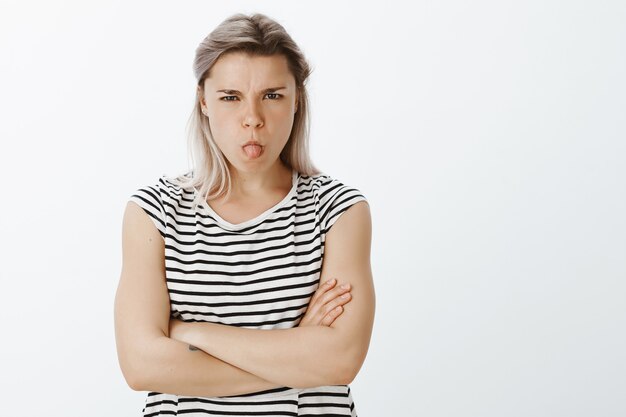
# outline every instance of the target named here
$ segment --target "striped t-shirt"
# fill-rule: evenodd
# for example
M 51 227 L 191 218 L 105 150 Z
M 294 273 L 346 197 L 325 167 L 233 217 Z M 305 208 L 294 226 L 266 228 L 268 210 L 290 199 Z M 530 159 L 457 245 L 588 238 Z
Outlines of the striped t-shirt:
M 342 213 L 358 201 L 367 201 L 360 191 L 324 174 L 306 176 L 293 171 L 291 189 L 281 202 L 254 218 L 239 224 L 232 224 L 224 220 L 204 200 L 194 209 L 191 204 L 198 190 L 181 188 L 175 181 L 164 175 L 155 183 L 139 189 L 129 198 L 145 210 L 164 239 L 166 282 L 170 298 L 171 316 L 186 321 L 203 321 L 256 329 L 279 329 L 296 327 L 305 313 L 309 302 L 319 285 L 326 234 Z M 154 392 L 148 393 L 142 413 L 147 416 L 186 414 L 201 415 L 314 415 L 357 416 L 349 385 L 334 385 L 302 389 L 286 387 L 235 396 L 211 397 L 193 397 Z

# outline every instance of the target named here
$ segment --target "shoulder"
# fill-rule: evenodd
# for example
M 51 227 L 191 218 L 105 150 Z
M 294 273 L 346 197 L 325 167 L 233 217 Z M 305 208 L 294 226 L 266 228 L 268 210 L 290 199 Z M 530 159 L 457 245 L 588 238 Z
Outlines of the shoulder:
M 326 233 L 340 217 L 345 212 L 354 205 L 365 206 L 351 211 L 361 211 L 366 210 L 368 212 L 359 216 L 369 216 L 369 208 L 367 199 L 360 189 L 355 187 L 325 173 L 321 173 L 315 175 L 304 177 L 304 181 L 313 192 L 319 205 L 319 213 L 322 232 Z M 361 204 L 356 204 L 360 202 L 364 202 Z
M 357 194 L 364 198 L 366 198 L 359 189 L 325 173 L 320 173 L 309 176 L 303 176 L 303 182 L 307 184 L 310 189 L 315 190 L 321 199 L 326 200 L 342 195 L 351 194 Z
M 155 224 L 161 235 L 165 236 L 168 222 L 168 217 L 177 212 L 183 201 L 189 200 L 188 193 L 181 185 L 180 179 L 187 177 L 190 174 L 185 174 L 178 177 L 173 177 L 163 174 L 151 182 L 138 187 L 130 195 L 129 200 L 140 206 L 149 216 Z
M 153 181 L 138 187 L 133 193 L 133 197 L 138 197 L 142 199 L 148 199 L 161 204 L 175 200 L 179 200 L 184 194 L 189 192 L 189 190 L 184 189 L 180 180 L 183 179 L 187 179 L 191 176 L 188 172 L 179 176 L 170 176 L 163 174 L 158 177 Z

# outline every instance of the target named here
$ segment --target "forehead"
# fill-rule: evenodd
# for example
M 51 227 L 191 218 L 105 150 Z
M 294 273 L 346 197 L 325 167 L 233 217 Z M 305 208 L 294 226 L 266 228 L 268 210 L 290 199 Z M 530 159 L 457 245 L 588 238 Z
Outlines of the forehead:
M 220 56 L 212 68 L 206 80 L 206 84 L 217 85 L 231 84 L 231 87 L 242 84 L 244 85 L 257 85 L 280 82 L 287 83 L 294 81 L 293 76 L 289 70 L 287 58 L 283 55 L 277 54 L 269 56 L 260 56 L 252 55 L 241 52 L 232 52 L 224 55 Z

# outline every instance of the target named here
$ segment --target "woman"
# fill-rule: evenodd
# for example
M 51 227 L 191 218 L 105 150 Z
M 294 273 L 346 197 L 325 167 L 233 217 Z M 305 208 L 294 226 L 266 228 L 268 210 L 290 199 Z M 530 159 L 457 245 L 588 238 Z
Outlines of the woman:
M 123 224 L 123 266 L 115 303 L 116 339 L 120 366 L 130 388 L 149 392 L 142 414 L 151 416 L 182 413 L 291 415 L 322 414 L 357 416 L 348 384 L 354 379 L 367 355 L 374 319 L 375 295 L 370 265 L 371 223 L 368 203 L 362 193 L 315 169 L 308 156 L 308 100 L 305 85 L 310 69 L 300 50 L 280 24 L 263 15 L 235 15 L 224 21 L 197 47 L 194 68 L 198 84 L 190 138 L 195 160 L 194 170 L 176 178 L 160 177 L 155 183 L 138 189 L 127 204 Z

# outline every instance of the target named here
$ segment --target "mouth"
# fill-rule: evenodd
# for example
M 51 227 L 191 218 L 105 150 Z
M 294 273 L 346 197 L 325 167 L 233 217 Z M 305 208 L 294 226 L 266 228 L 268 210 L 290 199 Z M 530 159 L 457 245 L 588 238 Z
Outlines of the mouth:
M 250 145 L 254 145 L 263 146 L 256 140 L 251 140 L 247 142 L 243 145 L 244 147 Z
M 263 152 L 264 148 L 264 147 L 259 144 L 259 143 L 255 141 L 251 141 L 242 146 L 243 151 L 247 157 L 251 159 L 255 159 L 261 156 Z

